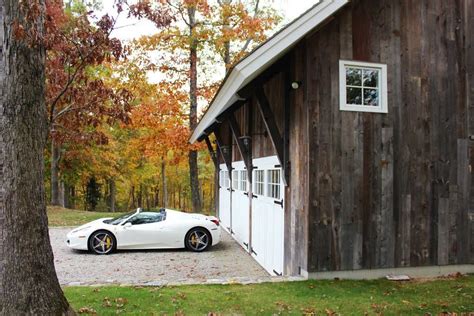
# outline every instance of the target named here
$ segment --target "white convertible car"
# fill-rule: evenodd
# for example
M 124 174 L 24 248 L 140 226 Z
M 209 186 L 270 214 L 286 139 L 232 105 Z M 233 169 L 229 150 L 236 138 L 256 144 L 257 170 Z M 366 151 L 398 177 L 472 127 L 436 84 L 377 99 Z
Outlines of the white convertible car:
M 199 214 L 193 214 L 164 209 L 157 211 L 148 211 L 140 209 L 116 218 L 102 218 L 78 227 L 67 234 L 67 245 L 71 248 L 79 250 L 89 250 L 101 255 L 110 253 L 118 249 L 169 249 L 186 248 L 192 251 L 201 252 L 220 242 L 221 232 L 219 221 L 216 217 Z

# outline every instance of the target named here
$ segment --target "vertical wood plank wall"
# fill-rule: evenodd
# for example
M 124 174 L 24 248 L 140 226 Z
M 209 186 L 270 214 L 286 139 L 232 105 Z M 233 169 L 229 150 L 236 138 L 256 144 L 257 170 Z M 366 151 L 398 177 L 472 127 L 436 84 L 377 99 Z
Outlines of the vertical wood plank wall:
M 306 39 L 306 103 L 295 107 L 307 107 L 309 121 L 309 216 L 308 271 L 321 271 L 465 263 L 474 263 L 473 229 L 474 203 L 471 193 L 474 182 L 471 172 L 474 150 L 474 141 L 469 141 L 469 135 L 474 135 L 474 109 L 473 15 L 474 2 L 469 0 L 447 1 L 437 0 L 433 1 L 383 0 L 379 1 L 357 0 L 335 16 L 324 28 Z M 339 111 L 339 58 L 384 63 L 388 64 L 389 114 L 376 114 Z

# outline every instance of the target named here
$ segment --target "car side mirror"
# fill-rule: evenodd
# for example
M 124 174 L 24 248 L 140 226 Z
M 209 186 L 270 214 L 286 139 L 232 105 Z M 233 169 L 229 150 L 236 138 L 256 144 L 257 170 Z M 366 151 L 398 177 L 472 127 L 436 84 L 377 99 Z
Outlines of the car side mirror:
M 132 227 L 132 223 L 128 222 L 124 224 L 124 228 L 128 228 Z

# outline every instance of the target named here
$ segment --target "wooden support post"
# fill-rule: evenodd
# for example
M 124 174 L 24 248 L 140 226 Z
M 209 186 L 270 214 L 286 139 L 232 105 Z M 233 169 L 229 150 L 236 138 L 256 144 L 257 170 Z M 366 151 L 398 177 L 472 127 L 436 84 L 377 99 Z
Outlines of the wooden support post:
M 216 153 L 209 139 L 210 138 L 206 136 L 205 139 L 206 144 L 208 148 L 210 155 L 214 163 L 216 170 L 219 170 L 219 166 Z
M 258 87 L 256 91 L 257 102 L 259 110 L 268 133 L 269 133 L 272 143 L 276 151 L 278 159 L 282 168 L 284 183 L 286 187 L 288 185 L 284 158 L 284 146 L 282 137 L 279 131 L 272 111 L 268 100 L 262 87 Z
M 251 180 L 252 162 L 251 158 L 250 156 L 249 151 L 246 147 L 241 137 L 242 136 L 239 125 L 238 124 L 234 114 L 232 113 L 229 117 L 229 121 L 231 129 L 233 136 L 236 141 L 238 149 L 242 156 L 244 161 L 245 166 L 248 172 L 246 173 Z
M 284 74 L 284 102 L 284 120 L 283 143 L 283 163 L 282 168 L 284 171 L 284 177 L 287 185 L 289 185 L 290 181 L 291 168 L 290 161 L 290 136 L 290 117 L 291 113 L 290 109 L 291 97 L 290 92 L 291 94 L 291 84 L 290 61 L 286 65 L 286 70 Z

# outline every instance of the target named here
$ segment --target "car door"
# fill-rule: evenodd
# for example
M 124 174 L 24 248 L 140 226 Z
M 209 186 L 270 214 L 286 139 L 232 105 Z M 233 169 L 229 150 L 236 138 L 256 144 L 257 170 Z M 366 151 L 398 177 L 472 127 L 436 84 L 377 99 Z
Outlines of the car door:
M 164 214 L 157 212 L 141 212 L 130 218 L 117 229 L 118 249 L 149 249 L 166 247 L 167 233 Z

